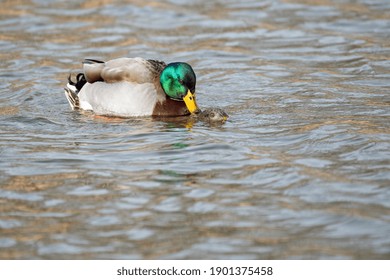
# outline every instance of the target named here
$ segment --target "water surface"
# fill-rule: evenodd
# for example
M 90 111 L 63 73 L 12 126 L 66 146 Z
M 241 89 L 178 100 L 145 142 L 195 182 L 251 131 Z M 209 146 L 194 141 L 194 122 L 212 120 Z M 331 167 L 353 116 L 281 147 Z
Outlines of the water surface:
M 0 259 L 358 259 L 389 259 L 390 255 L 390 39 L 390 5 L 387 0 L 367 1 L 288 0 L 272 1 L 161 1 L 157 2 L 127 1 L 7 1 L 3 1 L 0 16 Z M 63 87 L 69 73 L 77 73 L 84 58 L 107 59 L 125 56 L 189 62 L 197 74 L 198 103 L 202 107 L 220 106 L 228 112 L 230 119 L 224 125 L 216 126 L 184 119 L 110 119 L 71 111 L 63 94 Z

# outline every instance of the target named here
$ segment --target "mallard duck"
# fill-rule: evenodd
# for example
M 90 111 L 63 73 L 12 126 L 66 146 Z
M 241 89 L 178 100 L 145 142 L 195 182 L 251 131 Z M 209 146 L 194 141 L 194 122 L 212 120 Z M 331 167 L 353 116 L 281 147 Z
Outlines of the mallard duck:
M 220 108 L 208 108 L 206 109 L 201 111 L 197 114 L 193 116 L 202 121 L 210 123 L 225 122 L 228 118 L 229 117 L 227 113 L 223 110 Z
M 65 94 L 72 109 L 79 109 L 92 111 L 98 115 L 125 117 L 150 116 L 183 116 L 200 112 L 195 97 L 196 76 L 191 66 L 183 62 L 176 62 L 168 64 L 161 61 L 138 58 L 118 58 L 106 62 L 89 59 L 83 61 L 83 73 L 78 74 L 74 83 L 69 75 L 68 82 L 65 88 Z

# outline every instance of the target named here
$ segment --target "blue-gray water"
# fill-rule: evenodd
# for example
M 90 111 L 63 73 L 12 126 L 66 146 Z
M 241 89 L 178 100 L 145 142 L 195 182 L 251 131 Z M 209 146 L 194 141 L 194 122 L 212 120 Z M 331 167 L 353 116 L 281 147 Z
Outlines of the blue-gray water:
M 0 259 L 115 259 L 119 258 L 146 259 L 390 259 L 390 4 L 388 0 L 349 0 L 339 1 L 317 0 L 239 1 L 85 1 L 1 0 L 0 25 Z M 222 127 L 183 119 L 107 119 L 71 111 L 63 94 L 63 88 L 68 74 L 79 72 L 84 57 L 105 60 L 124 56 L 189 62 L 197 74 L 198 104 L 202 107 L 223 107 L 231 117 Z

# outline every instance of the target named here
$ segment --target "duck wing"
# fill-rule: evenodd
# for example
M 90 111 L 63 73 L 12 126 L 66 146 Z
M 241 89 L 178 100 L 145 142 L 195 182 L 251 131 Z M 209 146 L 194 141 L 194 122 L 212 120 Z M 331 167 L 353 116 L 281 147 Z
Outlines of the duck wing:
M 148 83 L 155 83 L 156 79 L 159 77 L 161 72 L 166 65 L 164 62 L 155 60 L 148 60 L 139 57 L 135 58 L 121 58 L 110 60 L 106 62 L 90 59 L 84 60 L 83 65 L 85 77 L 88 83 L 93 83 L 99 81 L 109 83 L 113 83 L 125 81 L 139 84 Z

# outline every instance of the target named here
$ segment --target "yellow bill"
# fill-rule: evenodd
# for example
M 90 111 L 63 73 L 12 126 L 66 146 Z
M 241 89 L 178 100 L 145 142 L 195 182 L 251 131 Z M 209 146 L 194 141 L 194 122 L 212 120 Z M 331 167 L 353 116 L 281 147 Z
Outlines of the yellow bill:
M 188 90 L 187 94 L 185 95 L 183 99 L 190 113 L 195 113 L 199 111 L 199 109 L 196 103 L 195 96 L 196 95 L 190 92 L 192 91 Z

